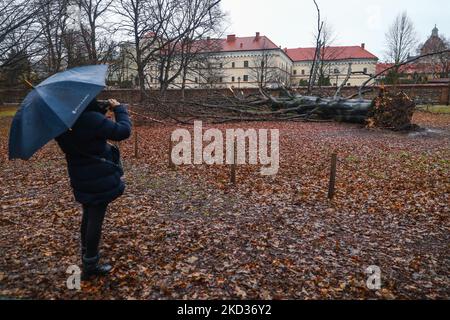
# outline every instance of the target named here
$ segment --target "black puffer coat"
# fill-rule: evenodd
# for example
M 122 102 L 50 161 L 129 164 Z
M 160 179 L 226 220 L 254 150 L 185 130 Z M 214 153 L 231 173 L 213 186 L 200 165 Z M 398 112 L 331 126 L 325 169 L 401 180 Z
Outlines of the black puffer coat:
M 123 194 L 125 185 L 121 178 L 124 172 L 118 167 L 107 162 L 103 162 L 98 159 L 94 159 L 88 156 L 92 156 L 112 161 L 113 155 L 111 151 L 111 147 L 106 140 L 119 141 L 124 140 L 130 137 L 131 133 L 131 124 L 126 106 L 122 105 L 114 108 L 115 118 L 115 122 L 107 118 L 104 114 L 92 107 L 85 110 L 75 124 L 71 130 L 56 138 L 56 140 L 66 156 L 71 185 L 73 190 L 76 201 L 82 204 L 93 205 L 112 202 Z

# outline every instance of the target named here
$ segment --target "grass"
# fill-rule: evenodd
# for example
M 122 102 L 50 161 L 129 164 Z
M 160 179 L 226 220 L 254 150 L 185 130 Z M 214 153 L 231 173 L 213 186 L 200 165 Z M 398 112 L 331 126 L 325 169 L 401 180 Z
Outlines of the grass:
M 422 111 L 426 111 L 428 112 L 435 113 L 450 114 L 450 106 L 442 105 L 418 105 L 417 108 Z
M 0 118 L 5 117 L 10 117 L 14 116 L 17 110 L 17 107 L 15 106 L 0 106 Z

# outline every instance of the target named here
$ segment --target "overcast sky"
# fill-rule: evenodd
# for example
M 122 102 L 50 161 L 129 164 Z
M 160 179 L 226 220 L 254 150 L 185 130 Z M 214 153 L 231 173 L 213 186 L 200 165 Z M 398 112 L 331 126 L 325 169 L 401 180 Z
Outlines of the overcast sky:
M 436 23 L 440 32 L 450 38 L 450 0 L 331 0 L 317 0 L 324 18 L 334 29 L 337 37 L 336 45 L 359 45 L 366 42 L 366 48 L 384 61 L 384 51 L 385 33 L 397 14 L 405 9 L 414 22 L 420 42 L 425 42 Z M 279 46 L 292 48 L 313 46 L 313 33 L 317 25 L 317 18 L 315 8 L 312 0 L 222 0 L 222 6 L 229 15 L 227 34 L 234 33 L 239 36 L 251 36 L 258 30 L 262 35 L 266 35 Z

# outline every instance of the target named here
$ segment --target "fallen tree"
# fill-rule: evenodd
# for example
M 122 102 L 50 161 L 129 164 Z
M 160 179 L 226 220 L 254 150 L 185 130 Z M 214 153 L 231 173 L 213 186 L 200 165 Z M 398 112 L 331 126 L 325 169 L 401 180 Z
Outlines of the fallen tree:
M 432 55 L 442 54 L 450 51 L 446 50 L 431 54 L 427 54 L 414 59 L 391 67 L 369 78 L 360 88 L 358 94 L 345 98 L 341 96 L 341 91 L 353 73 L 350 63 L 346 78 L 337 89 L 333 97 L 309 96 L 300 95 L 281 85 L 279 95 L 275 96 L 261 88 L 257 94 L 245 96 L 242 91 L 235 92 L 232 88 L 229 95 L 218 92 L 202 99 L 181 100 L 175 101 L 160 100 L 151 102 L 165 117 L 183 124 L 190 124 L 197 119 L 206 120 L 215 123 L 238 121 L 337 121 L 363 124 L 369 127 L 377 127 L 395 130 L 407 130 L 413 128 L 411 121 L 415 106 L 414 101 L 402 92 L 386 92 L 382 88 L 375 99 L 364 99 L 363 94 L 373 91 L 373 88 L 366 88 L 370 81 L 390 70 Z M 176 110 L 183 111 L 177 113 Z

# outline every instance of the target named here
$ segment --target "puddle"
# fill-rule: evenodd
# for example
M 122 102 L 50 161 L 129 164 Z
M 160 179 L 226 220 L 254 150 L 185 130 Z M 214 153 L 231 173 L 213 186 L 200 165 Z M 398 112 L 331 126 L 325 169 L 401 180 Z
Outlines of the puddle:
M 444 130 L 438 129 L 433 129 L 425 128 L 422 130 L 418 131 L 409 133 L 408 136 L 409 137 L 431 137 L 445 135 L 448 133 Z

